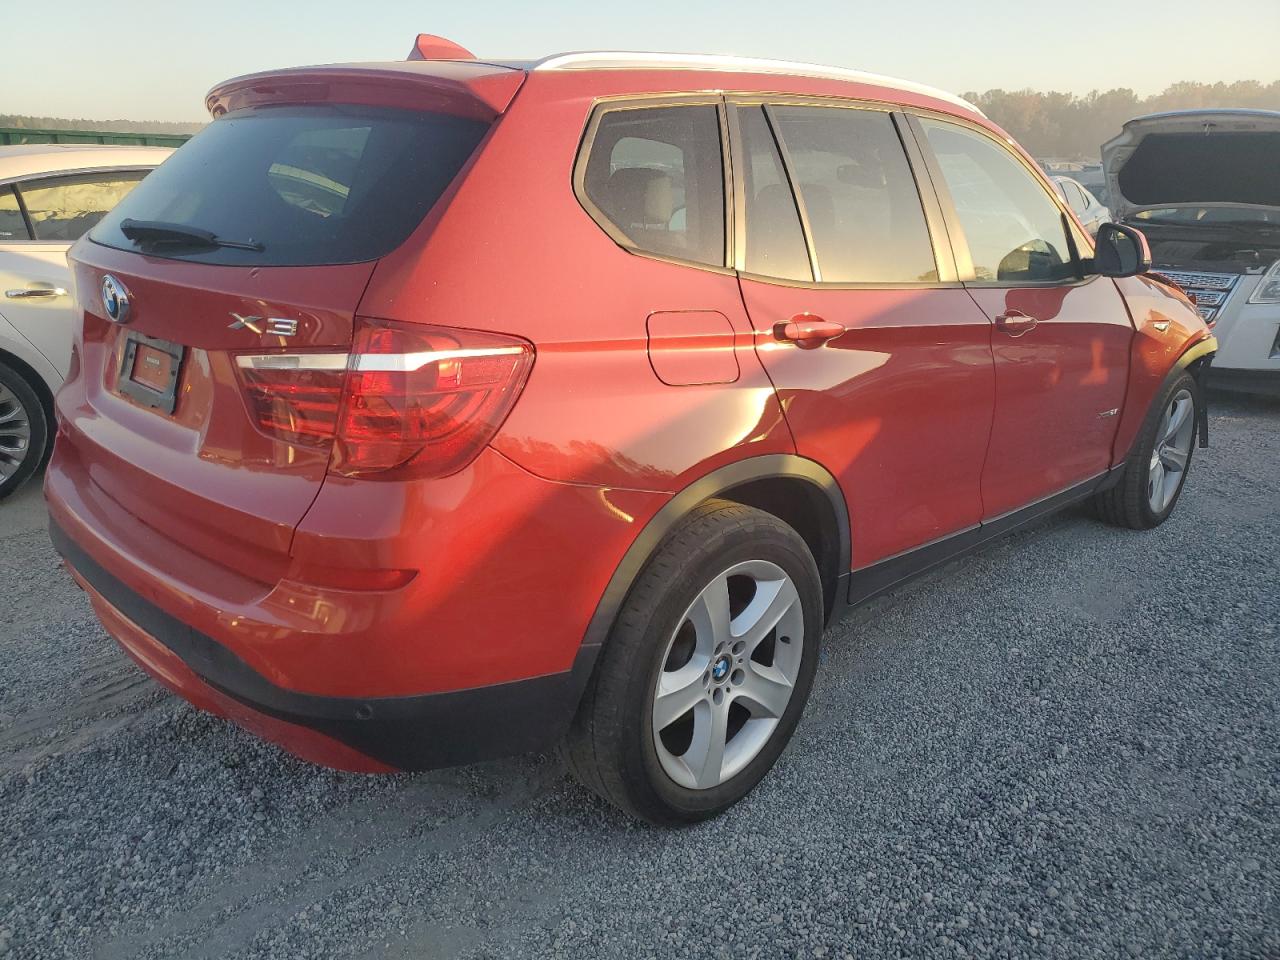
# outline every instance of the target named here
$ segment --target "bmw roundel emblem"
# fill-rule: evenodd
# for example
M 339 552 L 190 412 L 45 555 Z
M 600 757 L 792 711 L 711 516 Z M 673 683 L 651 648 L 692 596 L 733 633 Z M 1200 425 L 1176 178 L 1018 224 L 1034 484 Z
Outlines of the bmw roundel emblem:
M 119 324 L 127 323 L 130 307 L 130 301 L 124 285 L 114 277 L 108 274 L 103 277 L 101 291 L 103 306 L 109 320 Z

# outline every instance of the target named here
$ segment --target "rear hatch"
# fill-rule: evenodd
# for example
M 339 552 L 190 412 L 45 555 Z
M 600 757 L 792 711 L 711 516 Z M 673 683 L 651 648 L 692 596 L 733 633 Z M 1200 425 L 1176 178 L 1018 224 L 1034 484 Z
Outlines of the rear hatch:
M 58 400 L 73 466 L 81 471 L 80 491 L 201 556 L 259 582 L 273 583 L 285 570 L 293 531 L 317 495 L 329 468 L 333 429 L 361 297 L 378 259 L 403 243 L 447 194 L 523 76 L 478 64 L 390 65 L 386 83 L 370 68 L 312 70 L 231 82 L 210 95 L 215 120 L 148 178 L 71 251 L 83 325 L 78 364 Z M 484 81 L 481 97 L 470 88 L 476 78 Z

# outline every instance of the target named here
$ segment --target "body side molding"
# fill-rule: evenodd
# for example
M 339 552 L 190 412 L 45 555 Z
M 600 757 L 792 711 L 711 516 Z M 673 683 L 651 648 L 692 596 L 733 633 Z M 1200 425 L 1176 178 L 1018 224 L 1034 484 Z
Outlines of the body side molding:
M 898 555 L 853 571 L 850 576 L 848 604 L 855 607 L 934 568 L 964 555 L 1004 535 L 1084 499 L 1118 481 L 1122 467 L 1117 467 L 1026 506 Z

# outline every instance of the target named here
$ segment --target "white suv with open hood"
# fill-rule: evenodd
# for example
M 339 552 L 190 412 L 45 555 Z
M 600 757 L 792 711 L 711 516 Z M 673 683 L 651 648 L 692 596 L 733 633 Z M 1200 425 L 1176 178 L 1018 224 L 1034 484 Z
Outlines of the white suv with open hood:
M 1211 380 L 1220 385 L 1280 394 L 1280 175 L 1280 111 L 1219 109 L 1160 113 L 1128 121 L 1121 134 L 1103 145 L 1102 158 L 1114 218 L 1143 230 L 1150 242 L 1154 269 L 1178 283 L 1194 299 L 1203 318 L 1214 323 L 1219 345 Z

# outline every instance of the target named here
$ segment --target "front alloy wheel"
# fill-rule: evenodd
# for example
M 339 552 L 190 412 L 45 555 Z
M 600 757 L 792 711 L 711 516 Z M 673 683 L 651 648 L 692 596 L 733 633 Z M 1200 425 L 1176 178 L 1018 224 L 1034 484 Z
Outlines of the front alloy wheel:
M 1192 392 L 1184 387 L 1178 391 L 1166 405 L 1156 433 L 1156 440 L 1149 464 L 1148 481 L 1148 502 L 1153 513 L 1162 513 L 1171 503 L 1179 491 L 1185 479 L 1195 435 L 1195 402 Z
M 1198 406 L 1203 400 L 1196 382 L 1188 372 L 1177 373 L 1163 388 L 1149 410 L 1144 425 L 1123 465 L 1120 475 L 1113 484 L 1095 495 L 1094 502 L 1099 517 L 1106 522 L 1118 526 L 1144 530 L 1159 526 L 1171 515 L 1184 488 L 1197 437 Z

